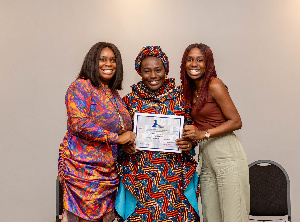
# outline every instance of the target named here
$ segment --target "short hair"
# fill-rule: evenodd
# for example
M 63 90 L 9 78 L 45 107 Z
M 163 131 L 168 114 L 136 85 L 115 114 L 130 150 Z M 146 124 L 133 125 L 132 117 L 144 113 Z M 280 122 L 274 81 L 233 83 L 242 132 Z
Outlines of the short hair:
M 193 91 L 195 87 L 194 81 L 187 75 L 186 70 L 186 63 L 187 57 L 191 49 L 195 48 L 199 48 L 203 55 L 204 55 L 205 63 L 205 73 L 203 83 L 200 90 L 200 94 L 198 99 L 196 103 L 196 108 L 198 109 L 202 109 L 202 108 L 205 104 L 207 100 L 208 94 L 208 87 L 210 82 L 212 78 L 216 78 L 217 76 L 215 68 L 213 54 L 209 46 L 206 45 L 201 43 L 196 43 L 190 45 L 186 48 L 182 58 L 180 75 L 182 86 L 183 84 L 183 92 L 185 100 L 184 105 L 185 103 L 185 108 L 193 106 L 192 105 L 193 95 Z
M 99 60 L 100 54 L 104 47 L 105 48 L 110 48 L 113 52 L 115 56 L 116 60 L 116 73 L 112 78 L 109 83 L 109 88 L 112 90 L 121 90 L 122 88 L 123 74 L 123 67 L 122 60 L 120 52 L 116 46 L 114 44 L 106 42 L 99 42 L 94 45 L 91 48 L 85 57 L 85 58 L 78 76 L 77 79 L 88 79 L 91 81 L 92 85 L 98 88 L 99 87 L 101 83 L 99 71 Z

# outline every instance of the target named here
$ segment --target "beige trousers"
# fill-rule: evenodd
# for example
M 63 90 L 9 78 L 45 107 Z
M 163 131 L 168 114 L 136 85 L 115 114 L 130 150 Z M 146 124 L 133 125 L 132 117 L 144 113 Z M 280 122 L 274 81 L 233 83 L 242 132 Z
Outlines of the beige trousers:
M 231 133 L 224 136 L 209 139 L 200 142 L 199 161 L 199 167 L 198 172 L 200 175 L 200 182 L 203 222 L 249 222 L 250 198 L 249 172 L 247 159 L 244 150 L 235 134 Z

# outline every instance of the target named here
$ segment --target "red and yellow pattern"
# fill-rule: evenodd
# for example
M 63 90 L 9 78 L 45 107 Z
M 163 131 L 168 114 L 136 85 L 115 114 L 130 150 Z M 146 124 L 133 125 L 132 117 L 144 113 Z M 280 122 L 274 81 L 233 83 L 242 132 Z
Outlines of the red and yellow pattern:
M 121 176 L 121 181 L 124 185 L 134 196 L 137 200 L 137 204 L 134 212 L 128 217 L 127 221 L 147 221 L 151 222 L 166 221 L 172 222 L 177 221 L 187 222 L 198 221 L 199 217 L 183 193 L 191 181 L 195 172 L 197 163 L 189 152 L 177 153 L 171 153 L 147 151 L 140 151 L 133 155 L 123 153 L 119 156 L 118 167 L 118 171 Z M 182 88 L 175 87 L 175 79 L 166 79 L 164 86 L 157 91 L 152 91 L 147 88 L 140 82 L 132 87 L 132 92 L 123 98 L 123 99 L 132 118 L 135 112 L 171 115 L 184 115 L 182 92 Z

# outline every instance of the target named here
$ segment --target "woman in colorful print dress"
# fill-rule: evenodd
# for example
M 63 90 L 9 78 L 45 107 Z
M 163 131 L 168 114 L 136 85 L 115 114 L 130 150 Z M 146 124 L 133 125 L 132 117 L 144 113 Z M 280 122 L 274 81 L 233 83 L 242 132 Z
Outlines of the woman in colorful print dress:
M 133 143 L 135 139 L 135 134 L 130 131 L 132 126 L 131 119 L 129 114 L 117 91 L 122 88 L 123 72 L 122 60 L 119 50 L 112 43 L 99 42 L 90 49 L 86 56 L 77 79 L 70 86 L 67 91 L 65 99 L 67 110 L 68 119 L 67 124 L 67 132 L 60 147 L 59 154 L 59 176 L 63 189 L 63 204 L 64 208 L 63 219 L 64 222 L 104 221 L 109 222 L 114 219 L 114 203 L 119 180 L 115 164 L 117 156 L 117 144 Z
M 192 44 L 186 48 L 182 59 L 181 68 L 181 78 L 184 89 L 185 107 L 191 107 L 191 116 L 195 122 L 195 125 L 185 125 L 183 135 L 198 140 L 200 149 L 200 179 L 202 210 L 204 222 L 210 221 L 215 222 L 248 222 L 250 196 L 248 162 L 243 148 L 233 131 L 241 128 L 242 124 L 240 116 L 230 96 L 227 88 L 221 80 L 217 78 L 214 63 L 213 54 L 210 48 L 204 44 Z
M 129 221 L 147 221 L 155 222 L 162 221 L 167 222 L 190 221 L 199 221 L 197 200 L 196 193 L 198 179 L 196 173 L 196 163 L 189 151 L 193 145 L 191 139 L 177 139 L 177 146 L 184 152 L 180 153 L 174 153 L 155 151 L 137 151 L 134 146 L 129 145 L 127 151 L 122 153 L 118 159 L 118 171 L 121 176 L 120 188 L 118 192 L 116 203 L 116 209 L 120 216 Z M 182 89 L 175 86 L 175 80 L 167 78 L 169 67 L 168 58 L 159 46 L 147 46 L 142 49 L 136 59 L 134 67 L 143 80 L 132 86 L 132 92 L 125 96 L 123 99 L 132 118 L 135 112 L 171 115 L 184 115 Z

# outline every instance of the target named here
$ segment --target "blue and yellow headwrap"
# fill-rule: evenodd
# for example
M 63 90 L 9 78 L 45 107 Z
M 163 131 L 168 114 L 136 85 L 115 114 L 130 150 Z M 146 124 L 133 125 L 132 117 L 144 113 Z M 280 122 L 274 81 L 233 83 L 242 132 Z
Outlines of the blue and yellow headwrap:
M 140 66 L 141 68 L 141 63 L 143 59 L 149 56 L 151 56 L 159 58 L 163 63 L 165 70 L 166 75 L 168 74 L 169 70 L 169 63 L 168 58 L 164 52 L 162 51 L 160 46 L 146 46 L 142 48 L 140 52 L 136 58 L 135 63 L 135 68 L 139 75 L 141 73 Z

